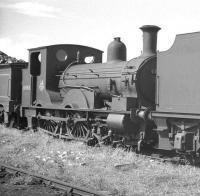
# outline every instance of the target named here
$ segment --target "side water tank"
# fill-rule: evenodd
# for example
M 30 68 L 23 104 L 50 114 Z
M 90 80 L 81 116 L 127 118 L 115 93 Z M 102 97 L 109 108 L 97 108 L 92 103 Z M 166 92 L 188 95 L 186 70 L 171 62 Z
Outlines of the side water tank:
M 126 61 L 126 47 L 124 43 L 122 41 L 121 43 L 120 37 L 116 37 L 108 46 L 107 51 L 107 62 L 114 61 Z

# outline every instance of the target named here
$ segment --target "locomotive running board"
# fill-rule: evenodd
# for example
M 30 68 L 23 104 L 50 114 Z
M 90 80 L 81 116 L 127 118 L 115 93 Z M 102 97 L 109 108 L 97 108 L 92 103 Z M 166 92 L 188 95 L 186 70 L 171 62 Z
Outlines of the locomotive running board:
M 151 118 L 159 117 L 163 118 L 161 117 L 170 118 L 175 118 L 190 119 L 195 119 L 200 120 L 200 114 L 192 114 L 178 113 L 162 112 L 151 112 Z
M 45 107 L 29 106 L 22 106 L 23 109 L 38 109 L 45 110 L 43 109 L 48 110 L 54 110 L 69 111 L 75 111 L 86 112 L 101 113 L 109 113 L 122 114 L 131 115 L 132 113 L 132 111 L 120 111 L 110 110 L 94 109 L 81 109 L 67 108 L 51 107 Z

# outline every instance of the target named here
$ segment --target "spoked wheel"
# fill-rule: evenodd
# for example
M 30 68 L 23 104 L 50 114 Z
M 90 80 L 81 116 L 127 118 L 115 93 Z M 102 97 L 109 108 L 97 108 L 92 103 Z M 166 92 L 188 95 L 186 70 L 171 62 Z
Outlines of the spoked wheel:
M 56 136 L 60 138 L 61 138 L 64 133 L 63 133 L 64 131 L 63 126 L 63 122 L 59 121 L 59 122 L 53 120 L 39 119 L 39 127 L 43 129 L 46 132 L 51 135 Z
M 85 121 L 78 121 L 76 122 L 75 122 L 73 127 L 71 129 L 71 134 L 73 138 L 83 140 L 87 140 L 87 139 L 91 134 L 91 132 L 87 122 Z
M 66 121 L 61 121 L 45 119 L 38 119 L 38 124 L 41 129 L 45 132 L 49 134 L 60 138 L 67 139 L 83 140 L 87 140 L 88 137 L 91 136 L 91 132 L 87 121 L 86 120 L 76 116 L 74 116 L 68 117 L 70 116 L 66 117 Z
M 72 140 L 86 140 L 92 135 L 91 132 L 90 123 L 88 120 L 86 113 L 82 112 L 67 111 L 66 113 L 62 113 L 56 114 L 53 112 L 49 110 L 39 113 L 41 112 L 39 112 L 37 121 L 38 127 L 42 128 L 43 131 L 49 134 L 60 138 Z
M 39 127 L 43 129 L 52 133 L 53 133 L 55 128 L 56 124 L 54 124 L 54 121 L 50 120 L 39 119 Z
M 86 119 L 84 115 L 85 114 L 73 113 L 68 113 L 67 117 L 68 119 L 65 125 L 66 129 L 65 127 L 66 132 L 65 135 L 67 135 L 73 139 L 77 140 L 81 140 L 83 141 L 87 140 L 87 138 L 91 136 L 91 133 L 90 124 Z

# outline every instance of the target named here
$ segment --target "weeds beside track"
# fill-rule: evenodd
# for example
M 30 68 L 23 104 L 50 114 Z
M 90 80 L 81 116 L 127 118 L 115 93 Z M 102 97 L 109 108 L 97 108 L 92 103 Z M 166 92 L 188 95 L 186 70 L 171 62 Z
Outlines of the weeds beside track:
M 107 191 L 111 193 L 115 196 L 126 196 L 175 195 L 198 195 L 200 192 L 199 186 L 200 182 L 200 169 L 186 165 L 175 165 L 168 163 L 164 163 L 130 152 L 126 152 L 120 149 L 115 149 L 108 147 L 89 147 L 80 142 L 65 142 L 61 140 L 55 139 L 39 131 L 34 133 L 30 131 L 24 132 L 13 129 L 6 129 L 2 127 L 0 130 L 0 158 L 3 163 L 18 167 L 36 173 L 80 186 L 99 191 Z
M 62 181 L 55 179 L 47 177 L 40 175 L 34 173 L 10 166 L 3 164 L 0 163 L 0 171 L 6 171 L 10 173 L 21 174 L 26 175 L 39 179 L 41 183 L 43 183 L 49 186 L 54 187 L 63 191 L 66 196 L 108 196 L 112 194 L 101 192 L 95 191 L 93 190 L 80 187 L 77 186 L 72 184 L 66 183 Z

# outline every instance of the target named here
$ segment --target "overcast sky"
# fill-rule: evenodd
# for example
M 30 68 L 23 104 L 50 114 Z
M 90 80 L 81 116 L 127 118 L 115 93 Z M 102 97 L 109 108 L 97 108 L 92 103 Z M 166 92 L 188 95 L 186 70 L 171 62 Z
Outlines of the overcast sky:
M 27 49 L 30 48 L 53 44 L 80 44 L 90 46 L 105 51 L 104 55 L 106 55 L 106 49 L 109 42 L 115 37 L 120 37 L 127 47 L 128 59 L 135 57 L 141 53 L 142 45 L 142 34 L 138 27 L 145 25 L 157 25 L 162 28 L 158 35 L 158 50 L 162 51 L 168 49 L 173 43 L 176 34 L 189 32 L 200 31 L 200 0 L 110 0 L 0 0 L 0 50 L 10 55 L 27 60 L 28 54 Z

